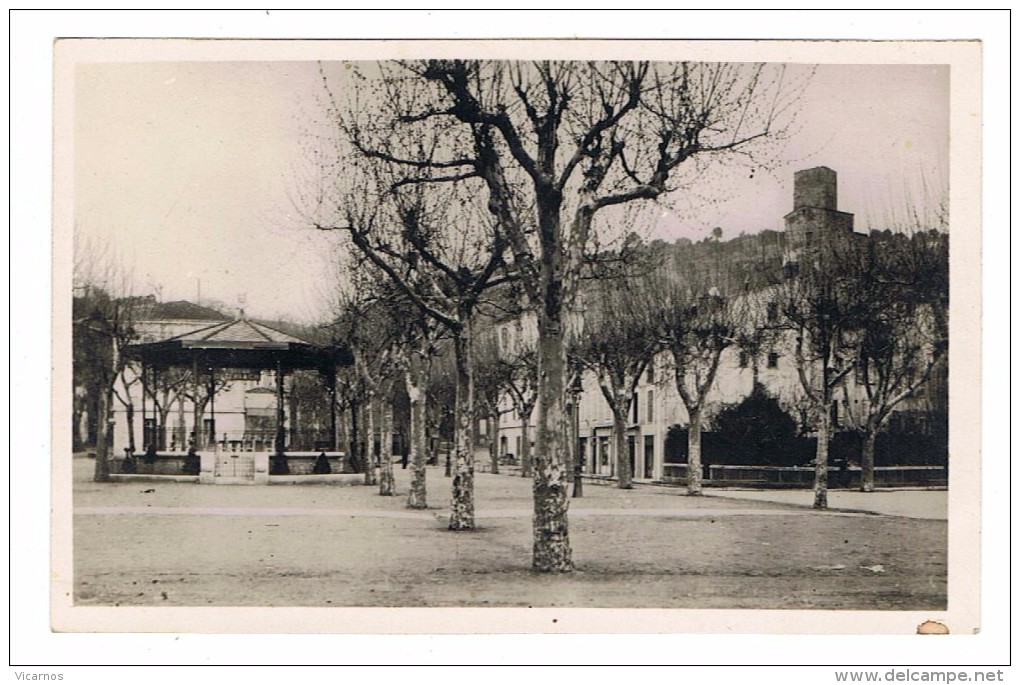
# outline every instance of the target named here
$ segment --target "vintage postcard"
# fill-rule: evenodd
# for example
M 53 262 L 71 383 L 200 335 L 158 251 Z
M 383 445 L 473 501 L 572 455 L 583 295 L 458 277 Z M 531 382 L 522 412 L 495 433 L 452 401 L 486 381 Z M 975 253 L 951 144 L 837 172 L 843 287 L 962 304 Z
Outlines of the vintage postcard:
M 60 632 L 641 633 L 971 634 L 980 628 L 980 224 L 981 50 L 977 42 L 66 40 L 55 42 L 52 628 Z

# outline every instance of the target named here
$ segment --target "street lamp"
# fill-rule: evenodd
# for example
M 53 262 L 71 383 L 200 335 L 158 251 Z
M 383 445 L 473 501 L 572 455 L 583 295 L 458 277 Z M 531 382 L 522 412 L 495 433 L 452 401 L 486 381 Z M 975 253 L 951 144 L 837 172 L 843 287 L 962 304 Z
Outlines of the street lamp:
M 572 498 L 578 498 L 583 496 L 583 484 L 582 480 L 583 462 L 583 455 L 581 452 L 579 444 L 579 400 L 583 391 L 583 387 L 580 370 L 578 370 L 571 384 L 570 390 L 572 397 L 572 404 L 574 423 L 572 454 L 574 454 L 574 474 Z

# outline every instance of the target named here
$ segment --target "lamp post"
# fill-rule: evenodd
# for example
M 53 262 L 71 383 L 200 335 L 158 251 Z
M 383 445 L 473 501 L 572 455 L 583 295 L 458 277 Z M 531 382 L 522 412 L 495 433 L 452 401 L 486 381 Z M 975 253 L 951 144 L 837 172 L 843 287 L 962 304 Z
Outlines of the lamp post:
M 574 473 L 572 497 L 579 498 L 583 496 L 583 455 L 579 447 L 579 401 L 583 388 L 580 369 L 578 370 L 570 387 L 572 398 L 573 420 L 573 429 L 572 452 L 574 456 Z
M 583 456 L 579 448 L 579 398 L 583 391 L 582 377 L 582 367 L 578 364 L 574 364 L 575 368 L 572 382 L 569 389 L 572 397 L 573 413 L 573 436 L 571 452 L 574 463 L 574 472 L 572 498 L 578 498 L 583 496 L 583 464 L 582 460 Z M 568 337 L 575 342 L 580 339 L 584 332 L 586 307 L 575 305 L 570 308 L 571 316 L 569 322 Z

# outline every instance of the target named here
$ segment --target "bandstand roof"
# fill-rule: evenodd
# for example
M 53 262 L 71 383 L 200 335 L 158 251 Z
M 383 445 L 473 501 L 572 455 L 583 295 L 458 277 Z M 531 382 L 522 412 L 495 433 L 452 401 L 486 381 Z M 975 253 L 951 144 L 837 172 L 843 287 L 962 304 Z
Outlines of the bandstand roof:
M 126 346 L 124 354 L 147 365 L 162 366 L 189 366 L 196 362 L 204 366 L 221 368 L 275 369 L 278 365 L 286 369 L 324 369 L 351 364 L 351 358 L 348 351 L 331 347 L 320 346 L 270 327 L 244 318 L 226 322 L 220 322 L 163 340 Z

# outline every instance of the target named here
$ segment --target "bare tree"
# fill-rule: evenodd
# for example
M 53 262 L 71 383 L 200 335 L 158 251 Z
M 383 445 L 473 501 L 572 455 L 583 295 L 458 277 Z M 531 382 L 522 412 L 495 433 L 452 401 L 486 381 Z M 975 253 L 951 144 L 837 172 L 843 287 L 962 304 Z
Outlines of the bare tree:
M 187 380 L 181 392 L 181 397 L 192 404 L 193 412 L 193 421 L 192 438 L 196 449 L 202 449 L 201 436 L 203 422 L 206 410 L 217 395 L 228 390 L 233 385 L 229 381 L 216 377 L 214 369 L 201 369 L 196 366 L 187 371 Z M 214 442 L 216 437 L 214 433 L 214 426 L 207 437 L 207 442 Z
M 331 114 L 338 131 L 342 159 L 349 163 L 332 186 L 315 198 L 312 223 L 321 230 L 342 231 L 367 262 L 382 272 L 408 300 L 450 332 L 456 365 L 455 453 L 449 528 L 453 530 L 474 529 L 474 471 L 471 424 L 474 413 L 473 355 L 474 319 L 484 293 L 509 278 L 498 274 L 504 263 L 505 241 L 488 216 L 470 199 L 483 189 L 473 174 L 449 174 L 435 169 L 445 166 L 438 161 L 447 141 L 447 131 L 435 127 L 418 136 L 399 126 L 401 113 L 421 96 L 422 83 L 401 82 L 398 87 L 385 78 L 374 83 L 384 89 L 374 93 L 381 110 L 366 111 L 357 87 L 343 100 L 336 99 L 324 75 Z M 409 154 L 414 163 L 405 165 L 397 154 Z
M 426 425 L 429 379 L 431 360 L 438 352 L 437 347 L 442 331 L 435 322 L 419 312 L 417 317 L 412 316 L 406 330 L 407 339 L 403 345 L 397 348 L 404 377 L 410 408 L 410 435 L 408 459 L 411 470 L 411 478 L 407 506 L 414 509 L 423 509 L 427 507 L 426 469 L 428 454 L 426 439 Z
M 541 571 L 566 571 L 572 568 L 567 519 L 566 482 L 573 449 L 567 443 L 569 417 L 565 409 L 567 313 L 573 304 L 598 215 L 608 209 L 665 196 L 681 187 L 680 168 L 699 167 L 695 160 L 726 156 L 758 164 L 770 158 L 767 142 L 782 130 L 798 91 L 783 83 L 782 70 L 762 65 L 557 62 L 477 62 L 430 60 L 383 67 L 376 98 L 360 100 L 360 108 L 372 107 L 376 131 L 392 131 L 385 141 L 364 141 L 360 147 L 369 155 L 409 170 L 425 171 L 432 181 L 482 180 L 487 206 L 514 255 L 508 269 L 517 277 L 538 314 L 539 406 L 535 484 L 533 567 Z M 427 144 L 426 154 L 406 141 L 438 139 L 442 146 Z
M 704 421 L 704 408 L 716 378 L 723 352 L 738 342 L 735 332 L 741 328 L 739 318 L 752 304 L 745 299 L 734 299 L 724 294 L 710 272 L 705 274 L 704 264 L 680 264 L 670 263 L 650 285 L 647 290 L 655 323 L 662 347 L 669 352 L 675 386 L 688 414 L 688 471 L 687 494 L 702 495 L 701 437 Z
M 361 424 L 359 420 L 364 394 L 363 386 L 355 369 L 351 366 L 337 369 L 335 384 L 335 397 L 338 419 L 339 444 L 345 445 L 348 462 L 357 473 L 362 470 L 365 459 L 361 449 L 362 439 Z M 334 331 L 333 347 L 347 346 L 342 339 L 342 335 Z
M 169 416 L 174 404 L 186 389 L 190 378 L 189 373 L 184 369 L 173 367 L 167 368 L 155 368 L 149 371 L 149 377 L 144 384 L 148 397 L 152 400 L 156 418 L 156 436 L 152 446 L 158 449 L 166 449 L 166 434 Z
M 534 477 L 534 472 L 531 445 L 531 425 L 532 417 L 538 398 L 538 371 L 535 341 L 537 334 L 534 314 L 529 311 L 517 311 L 512 321 L 501 327 L 498 356 L 498 362 L 501 367 L 505 390 L 508 395 L 516 415 L 521 420 L 521 444 L 519 457 L 522 477 Z
M 948 349 L 948 235 L 933 230 L 912 235 L 895 234 L 887 240 L 873 234 L 865 259 L 865 292 L 868 297 L 868 306 L 863 315 L 858 343 L 858 384 L 866 394 L 865 414 L 857 421 L 863 433 L 861 463 L 861 490 L 868 493 L 874 490 L 875 443 L 877 434 L 894 410 L 923 387 L 946 356 Z
M 363 271 L 356 289 L 358 293 L 347 298 L 335 324 L 335 334 L 351 350 L 361 396 L 359 404 L 363 417 L 364 441 L 367 449 L 363 461 L 365 485 L 379 485 L 380 495 L 389 496 L 395 494 L 392 466 L 392 442 L 384 433 L 392 427 L 387 425 L 391 410 L 393 385 L 402 374 L 401 361 L 403 357 L 403 326 L 395 309 L 395 303 L 389 297 L 391 293 L 375 275 Z M 376 453 L 376 417 L 381 419 L 381 436 L 378 455 Z
M 476 339 L 476 373 L 475 377 L 477 417 L 486 419 L 488 426 L 490 469 L 492 473 L 499 473 L 499 455 L 498 434 L 501 416 L 504 412 L 502 408 L 502 401 L 507 392 L 511 368 L 502 362 L 497 337 L 497 329 L 490 323 Z
M 96 450 L 95 481 L 109 481 L 110 468 L 109 461 L 112 454 L 112 416 L 115 387 L 128 364 L 123 349 L 137 339 L 136 323 L 152 300 L 131 296 L 133 286 L 131 274 L 124 269 L 107 245 L 82 240 L 75 243 L 74 270 L 75 296 L 73 302 L 73 344 L 77 380 L 84 379 L 86 392 L 94 393 L 94 399 L 87 403 L 94 408 L 96 428 Z
M 388 377 L 384 382 L 379 404 L 380 426 L 379 451 L 379 494 L 383 496 L 396 496 L 395 479 L 393 468 L 393 386 L 397 379 Z
M 793 350 L 799 380 L 814 415 L 817 440 L 814 487 L 814 508 L 827 509 L 828 471 L 828 450 L 831 433 L 834 394 L 855 367 L 866 299 L 862 287 L 866 282 L 861 273 L 860 242 L 853 236 L 837 237 L 806 252 L 795 276 L 782 286 L 782 316 L 793 337 Z
M 613 416 L 613 440 L 618 488 L 629 489 L 633 487 L 632 465 L 627 454 L 627 433 L 628 419 L 635 404 L 637 386 L 648 365 L 660 348 L 661 340 L 647 292 L 648 283 L 643 279 L 638 282 L 623 280 L 601 283 L 590 291 L 591 306 L 585 310 L 584 330 L 571 352 L 578 364 L 593 373 Z
M 430 459 L 437 462 L 441 456 L 445 456 L 444 476 L 452 479 L 452 467 L 451 456 L 448 448 L 452 443 L 456 433 L 456 423 L 454 413 L 456 402 L 456 365 L 453 359 L 452 345 L 447 343 L 440 347 L 438 354 L 428 360 L 427 370 L 429 381 L 426 392 L 425 423 L 426 436 L 430 450 Z
M 647 63 L 477 63 L 432 61 L 407 68 L 442 88 L 443 97 L 418 114 L 423 122 L 438 117 L 453 118 L 471 127 L 476 153 L 467 167 L 485 179 L 491 211 L 511 242 L 515 268 L 538 312 L 539 407 L 536 463 L 533 568 L 549 572 L 572 569 L 567 520 L 566 482 L 573 451 L 567 441 L 570 420 L 566 410 L 566 314 L 573 304 L 598 213 L 636 201 L 655 199 L 675 189 L 669 182 L 681 164 L 708 153 L 750 149 L 748 144 L 773 133 L 776 114 L 783 106 L 764 67 L 690 64 L 653 66 Z
M 125 449 L 128 453 L 133 454 L 137 451 L 135 424 L 135 409 L 132 388 L 139 384 L 140 376 L 135 365 L 127 363 L 118 375 L 111 392 L 124 409 L 128 443 Z

